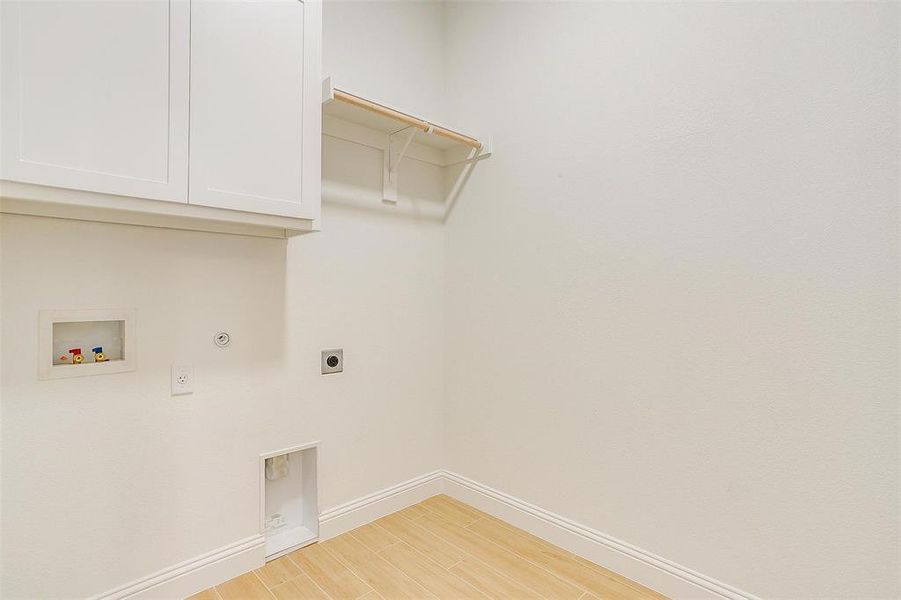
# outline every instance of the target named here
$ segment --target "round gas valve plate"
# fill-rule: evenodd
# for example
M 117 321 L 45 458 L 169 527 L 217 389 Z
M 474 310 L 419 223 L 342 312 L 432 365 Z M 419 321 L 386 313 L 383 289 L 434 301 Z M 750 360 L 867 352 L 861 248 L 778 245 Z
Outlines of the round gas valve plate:
M 219 347 L 223 348 L 228 346 L 230 342 L 230 337 L 229 333 L 225 332 L 220 332 L 215 335 L 214 339 L 214 343 Z

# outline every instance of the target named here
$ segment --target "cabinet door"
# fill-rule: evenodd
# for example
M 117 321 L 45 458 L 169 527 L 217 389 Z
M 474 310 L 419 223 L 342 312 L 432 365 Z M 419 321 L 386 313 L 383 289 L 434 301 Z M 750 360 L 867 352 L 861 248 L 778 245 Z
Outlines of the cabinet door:
M 103 0 L 2 0 L 2 21 L 2 134 L 0 138 L 0 178 L 58 187 L 181 202 L 187 202 L 189 7 L 186 0 L 130 0 L 126 2 Z
M 318 219 L 320 131 L 319 32 L 321 20 L 318 3 L 289 0 L 193 0 L 191 7 L 191 84 L 190 203 L 253 212 Z

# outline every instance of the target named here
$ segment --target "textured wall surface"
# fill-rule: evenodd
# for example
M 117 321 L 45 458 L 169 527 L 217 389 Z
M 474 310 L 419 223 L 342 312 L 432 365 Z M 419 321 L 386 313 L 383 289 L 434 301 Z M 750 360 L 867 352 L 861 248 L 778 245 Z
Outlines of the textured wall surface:
M 448 315 L 449 465 L 456 471 L 765 598 L 897 598 L 899 590 L 898 422 L 898 4 L 748 3 L 658 4 L 620 3 L 460 3 L 447 5 L 448 104 L 453 120 L 495 135 L 495 156 L 477 167 L 448 224 Z
M 433 214 L 441 199 L 442 174 L 437 168 L 411 160 L 400 179 L 400 209 L 381 205 L 381 152 L 325 137 L 323 141 L 323 231 L 287 241 L 3 215 L 0 236 L 2 340 L 2 578 L 4 598 L 84 597 L 97 594 L 259 532 L 258 454 L 320 439 L 320 507 L 325 510 L 443 466 L 443 229 L 438 221 L 416 215 Z M 137 314 L 137 372 L 41 382 L 36 379 L 37 327 L 39 308 L 135 307 Z M 398 69 L 394 75 L 397 102 L 417 103 L 424 93 L 437 96 L 443 73 L 431 40 L 441 38 L 441 6 L 424 4 L 404 21 L 421 36 L 422 53 L 415 38 L 387 38 L 366 54 L 373 60 L 390 60 Z M 325 66 L 333 73 L 355 72 L 359 55 L 345 52 L 352 33 L 397 7 L 327 4 L 324 16 Z M 174 361 L 194 364 L 196 384 L 193 396 L 169 396 L 169 367 Z M 321 348 L 344 347 L 345 373 L 323 377 L 318 373 Z M 211 338 L 219 330 L 230 331 L 233 341 L 227 350 L 216 349 Z M 423 74 L 415 88 L 405 85 L 407 73 L 419 69 Z
M 320 439 L 320 501 L 326 509 L 443 466 L 748 591 L 770 598 L 897 598 L 898 582 L 898 25 L 898 4 L 690 4 L 329 2 L 324 11 L 324 71 L 349 88 L 495 138 L 495 156 L 477 166 L 445 227 L 435 220 L 443 195 L 441 170 L 414 160 L 404 163 L 397 209 L 380 203 L 382 158 L 378 151 L 328 137 L 323 138 L 323 232 L 284 241 L 10 216 L 0 218 L 2 574 L 4 598 L 93 595 L 258 532 L 258 453 Z M 108 377 L 36 381 L 37 311 L 41 308 L 135 307 L 138 315 L 138 371 Z M 195 365 L 194 396 L 169 397 L 169 365 L 177 360 Z M 319 349 L 343 346 L 347 368 L 341 376 L 319 376 Z M 210 340 L 222 328 L 233 333 L 233 346 L 222 352 Z

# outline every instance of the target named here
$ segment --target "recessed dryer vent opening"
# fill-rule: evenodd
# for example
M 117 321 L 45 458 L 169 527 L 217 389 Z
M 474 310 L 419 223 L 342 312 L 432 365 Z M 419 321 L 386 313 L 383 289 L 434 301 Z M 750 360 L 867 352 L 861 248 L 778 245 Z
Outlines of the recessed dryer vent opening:
M 260 455 L 261 506 L 261 532 L 265 539 L 265 554 L 268 561 L 318 540 L 317 460 L 318 442 Z

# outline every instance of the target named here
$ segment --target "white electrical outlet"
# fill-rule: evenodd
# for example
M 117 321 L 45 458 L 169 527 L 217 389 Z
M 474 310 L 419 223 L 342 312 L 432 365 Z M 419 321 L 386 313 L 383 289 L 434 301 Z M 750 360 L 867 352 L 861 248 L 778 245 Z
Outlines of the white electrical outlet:
M 193 384 L 194 380 L 193 367 L 189 365 L 185 365 L 173 364 L 171 370 L 171 395 L 184 395 L 193 393 Z

